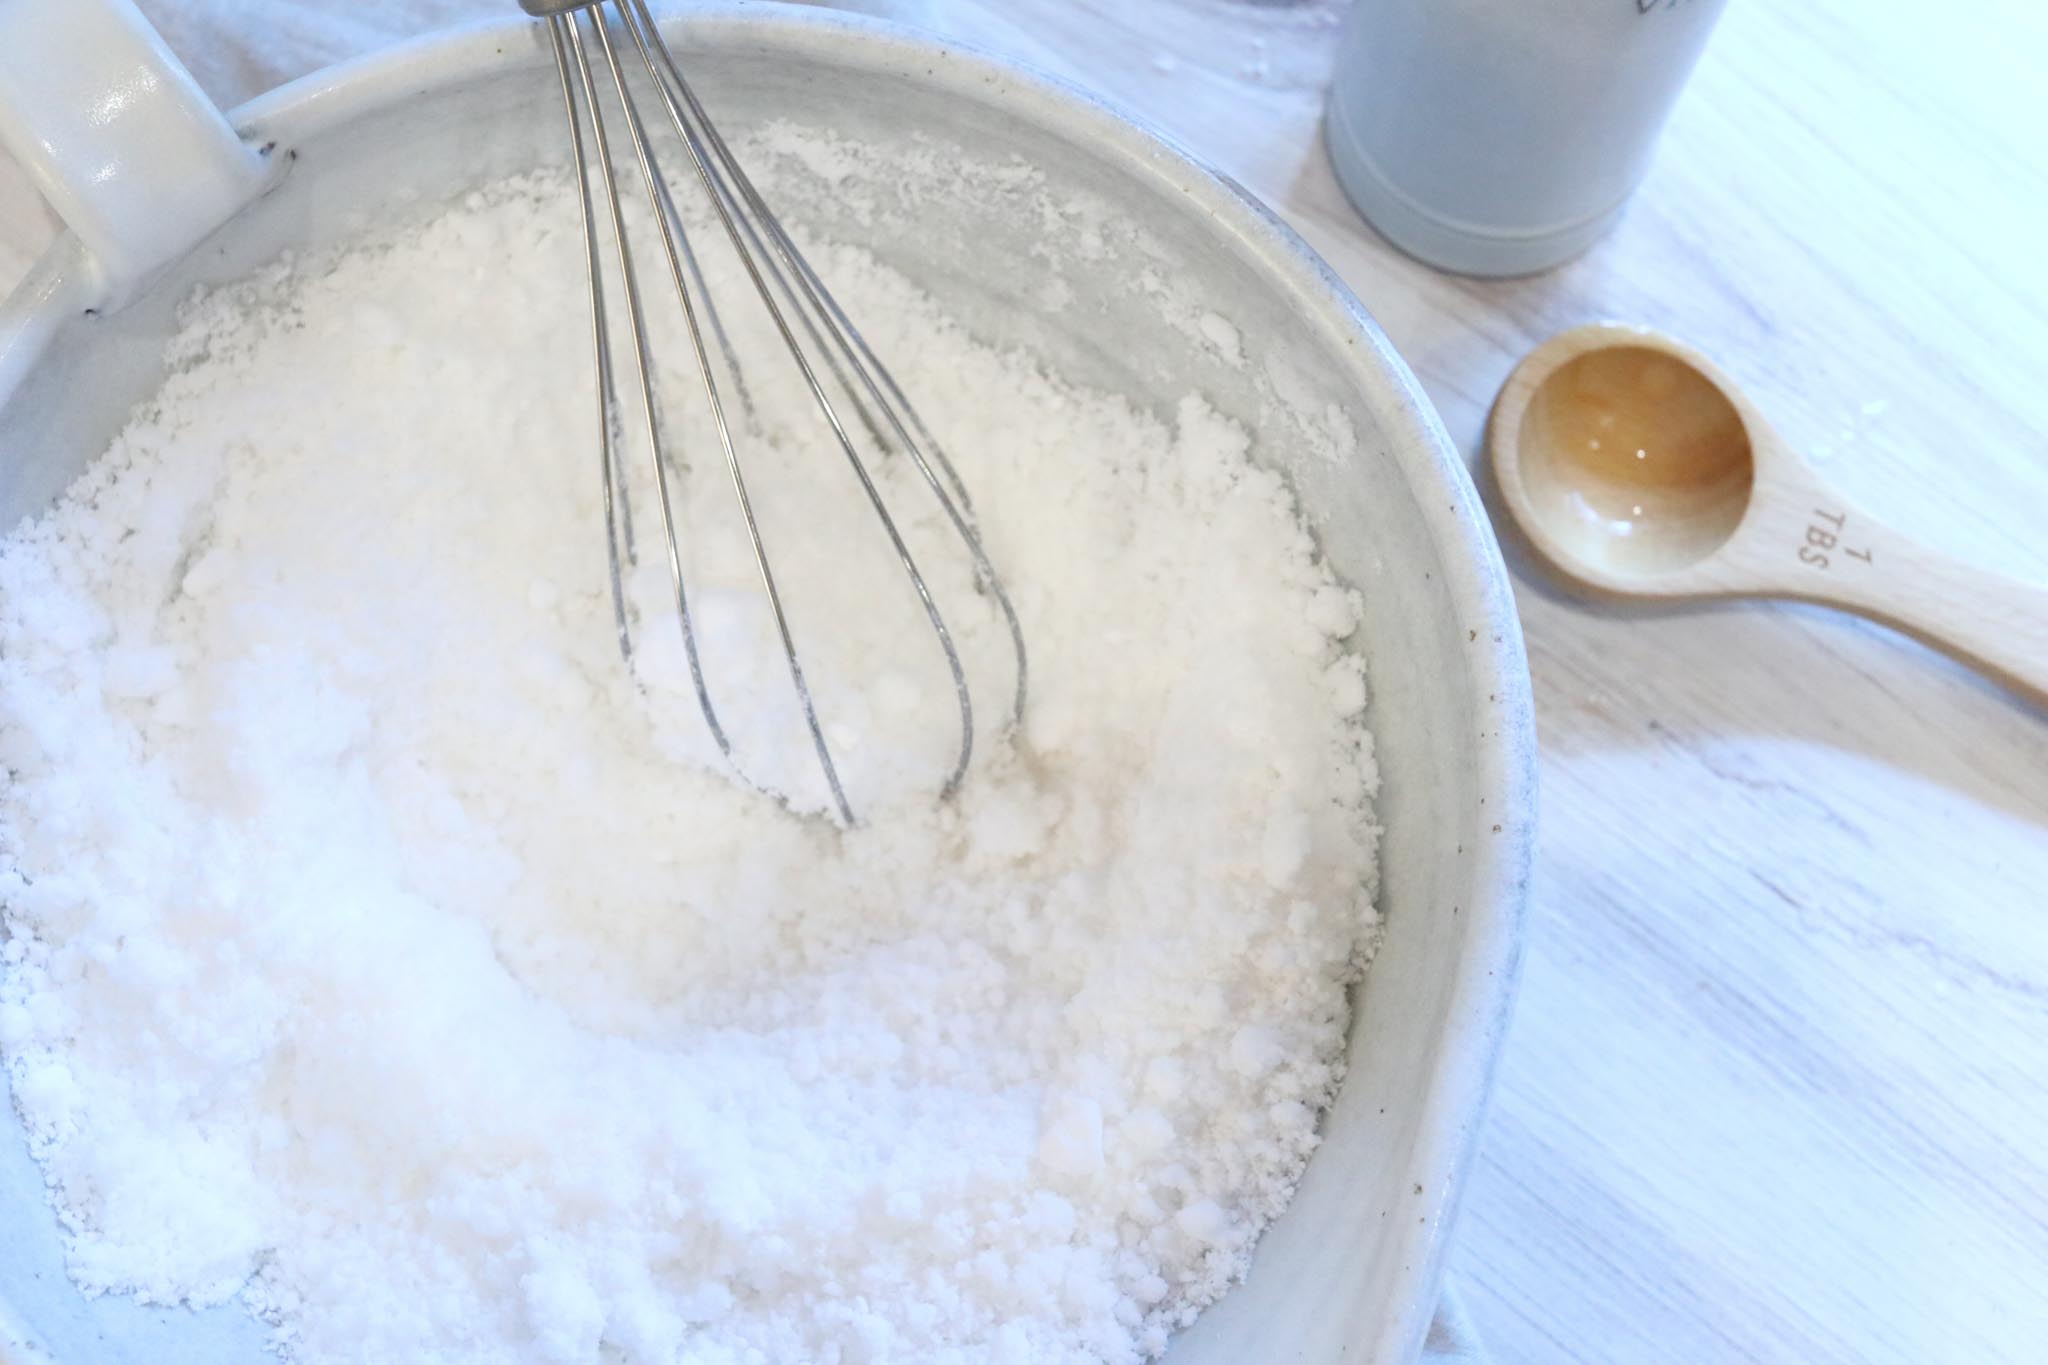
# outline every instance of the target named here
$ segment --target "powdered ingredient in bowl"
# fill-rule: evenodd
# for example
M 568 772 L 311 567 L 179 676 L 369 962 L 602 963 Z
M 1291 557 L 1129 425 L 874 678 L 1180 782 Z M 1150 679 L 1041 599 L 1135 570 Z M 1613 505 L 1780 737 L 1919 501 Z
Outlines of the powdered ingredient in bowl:
M 497 187 L 430 221 L 276 267 L 189 307 L 169 380 L 62 503 L 0 544 L 0 901 L 0 1041 L 32 1148 L 47 1172 L 81 1287 L 204 1305 L 242 1294 L 299 1361 L 1134 1362 L 1241 1276 L 1257 1233 L 1287 1202 L 1341 1071 L 1347 998 L 1375 936 L 1373 777 L 1361 663 L 1341 649 L 1357 607 L 1321 564 L 1280 479 L 1250 462 L 1246 434 L 1190 396 L 1168 422 L 977 344 L 903 279 L 853 251 L 819 249 L 819 265 L 958 460 L 1031 642 L 1033 703 L 1013 744 L 986 701 L 975 769 L 956 802 L 931 800 L 951 739 L 938 655 L 801 400 L 763 380 L 758 487 L 863 826 L 844 833 L 747 789 L 713 755 L 681 674 L 658 553 L 633 578 L 642 655 L 621 666 L 604 578 L 576 212 L 563 183 L 543 176 Z M 712 679 L 749 772 L 813 811 L 823 803 L 750 583 L 715 452 L 686 447 L 682 500 Z M 979 699 L 1007 696 L 1007 637 L 901 460 L 881 470 L 969 661 Z M 688 349 L 668 335 L 657 349 L 684 393 Z

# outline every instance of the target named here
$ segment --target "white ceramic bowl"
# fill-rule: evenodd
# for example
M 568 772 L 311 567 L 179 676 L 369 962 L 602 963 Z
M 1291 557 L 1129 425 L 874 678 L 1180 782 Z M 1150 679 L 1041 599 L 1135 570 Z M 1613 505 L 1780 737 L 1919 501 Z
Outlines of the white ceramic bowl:
M 1047 312 L 1032 257 L 1041 221 L 998 193 L 936 205 L 921 215 L 819 225 L 864 244 L 922 284 L 987 339 L 1033 345 L 1066 373 L 1160 410 L 1194 387 L 1227 413 L 1275 435 L 1340 414 L 1358 439 L 1347 458 L 1294 460 L 1286 466 L 1332 564 L 1366 599 L 1360 643 L 1371 667 L 1371 721 L 1383 775 L 1385 945 L 1357 999 L 1349 1074 L 1293 1206 L 1265 1235 L 1249 1278 L 1172 1344 L 1170 1364 L 1409 1362 L 1421 1349 L 1459 1188 L 1473 1152 L 1514 982 L 1533 819 L 1533 740 L 1525 662 L 1502 563 L 1467 476 L 1412 376 L 1353 297 L 1294 235 L 1231 184 L 1090 97 L 1002 62 L 859 20 L 771 6 L 705 6 L 671 30 L 708 103 L 729 130 L 777 115 L 889 144 L 922 132 L 980 162 L 1020 157 L 1059 195 L 1089 199 L 1112 212 L 1107 253 L 1066 262 L 1074 303 Z M 516 21 L 433 39 L 297 82 L 235 112 L 235 127 L 287 171 L 276 186 L 114 311 L 88 317 L 82 306 L 130 280 L 102 277 L 77 238 L 61 240 L 0 321 L 0 492 L 0 527 L 50 502 L 158 380 L 173 305 L 197 283 L 232 278 L 281 250 L 343 236 L 349 215 L 438 201 L 480 180 L 565 156 L 559 97 L 540 33 Z M 64 1279 L 56 1224 L 19 1135 L 0 1130 L 0 1316 L 65 1365 L 232 1364 L 262 1360 L 260 1330 L 231 1308 L 197 1315 L 79 1297 Z M 1168 326 L 1136 276 L 1147 267 L 1238 327 L 1250 363 L 1234 368 L 1193 329 Z M 121 169 L 140 203 L 171 170 L 145 157 Z

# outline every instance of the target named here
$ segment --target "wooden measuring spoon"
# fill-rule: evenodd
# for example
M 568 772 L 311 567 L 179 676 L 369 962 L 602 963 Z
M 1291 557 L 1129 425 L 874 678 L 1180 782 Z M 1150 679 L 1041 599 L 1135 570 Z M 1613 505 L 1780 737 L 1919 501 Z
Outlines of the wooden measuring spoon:
M 2038 703 L 2048 703 L 2048 590 L 1978 569 L 1930 551 L 1852 506 L 1784 443 L 1729 378 L 1693 349 L 1649 329 L 1595 323 L 1552 336 L 1519 364 L 1497 398 L 1487 434 L 1490 456 L 1503 502 L 1537 550 L 1564 574 L 1602 592 L 1640 598 L 1777 597 L 1827 604 L 1864 614 L 1944 650 Z

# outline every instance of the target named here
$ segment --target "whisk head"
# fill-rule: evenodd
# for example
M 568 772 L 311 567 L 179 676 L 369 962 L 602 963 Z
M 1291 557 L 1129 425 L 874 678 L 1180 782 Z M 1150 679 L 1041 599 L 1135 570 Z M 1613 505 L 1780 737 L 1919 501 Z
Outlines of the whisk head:
M 804 666 L 749 485 L 738 416 L 750 404 L 741 368 L 670 190 L 632 85 L 638 66 L 711 209 L 714 231 L 729 244 L 823 423 L 846 460 L 945 658 L 958 710 L 960 741 L 939 798 L 951 797 L 964 779 L 975 743 L 972 699 L 960 649 L 861 451 L 858 430 L 875 452 L 908 459 L 972 561 L 976 584 L 1000 609 L 1016 659 L 1008 724 L 1021 721 L 1028 677 L 1019 619 L 984 548 L 969 497 L 954 465 L 748 177 L 684 76 L 643 0 L 520 0 L 549 32 L 564 103 L 581 206 L 590 296 L 607 565 L 619 648 L 629 662 L 635 649 L 623 567 L 636 556 L 618 426 L 617 380 L 603 260 L 608 242 L 625 316 L 634 419 L 644 431 L 678 625 L 698 708 L 719 751 L 733 763 L 733 747 L 706 680 L 674 503 L 661 403 L 657 401 L 647 312 L 626 220 L 627 174 L 613 163 L 614 140 L 622 132 L 694 355 L 696 371 L 793 689 L 836 815 L 846 825 L 855 820 Z

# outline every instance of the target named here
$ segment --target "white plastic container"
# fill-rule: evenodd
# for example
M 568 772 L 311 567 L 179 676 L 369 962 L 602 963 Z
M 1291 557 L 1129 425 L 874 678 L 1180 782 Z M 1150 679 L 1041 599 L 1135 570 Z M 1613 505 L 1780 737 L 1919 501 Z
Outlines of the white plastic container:
M 1459 273 L 1494 276 L 1530 273 L 1561 263 L 1586 249 L 1612 226 L 1648 167 L 1659 134 L 1726 0 L 1358 0 L 1347 23 L 1327 107 L 1325 137 L 1337 175 L 1359 210 L 1394 245 L 1430 264 Z

